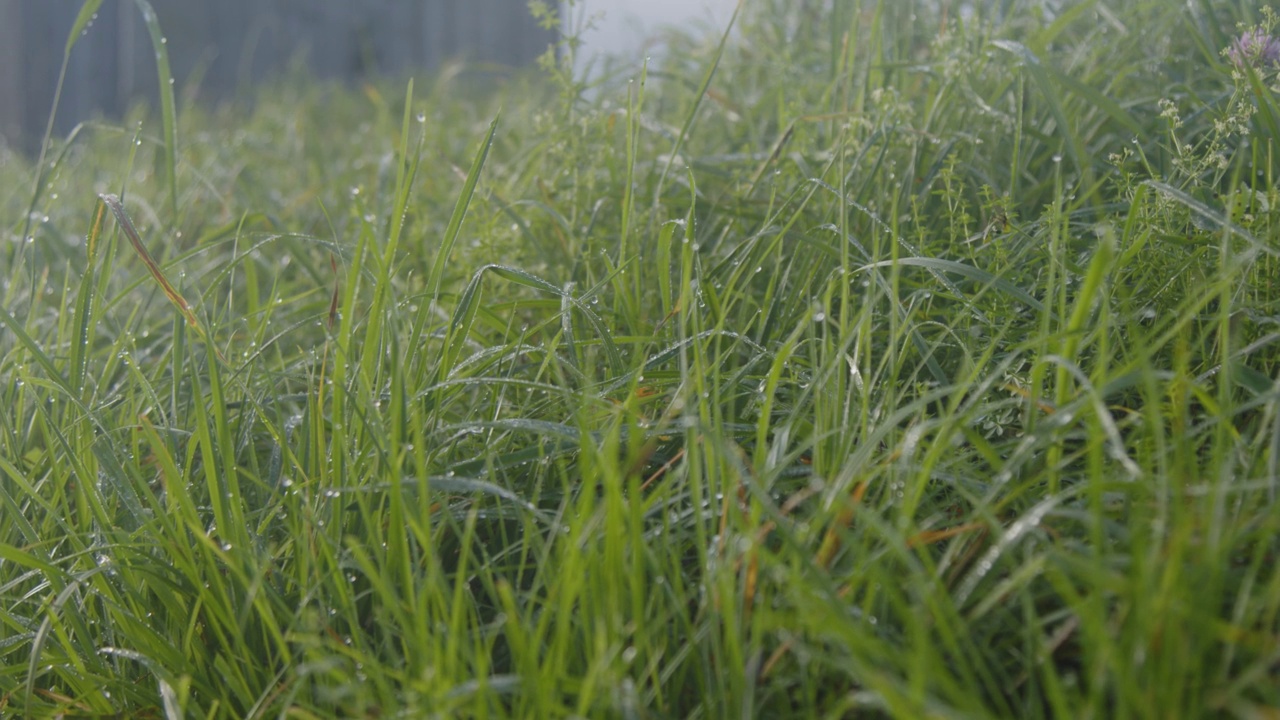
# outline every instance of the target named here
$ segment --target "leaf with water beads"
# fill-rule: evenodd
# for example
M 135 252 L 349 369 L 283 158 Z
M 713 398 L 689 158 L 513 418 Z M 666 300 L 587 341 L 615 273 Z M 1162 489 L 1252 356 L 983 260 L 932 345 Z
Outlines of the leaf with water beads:
M 147 0 L 133 0 L 139 10 L 149 35 L 155 55 L 156 67 L 159 84 L 159 97 L 164 141 L 166 177 L 169 194 L 170 211 L 176 222 L 178 211 L 176 184 L 176 158 L 177 136 L 176 106 L 174 97 L 173 78 L 166 46 L 167 41 L 159 24 L 157 14 Z
M 64 51 L 64 57 L 69 57 L 73 47 L 78 39 L 87 31 L 97 17 L 97 12 L 103 0 L 86 0 L 79 11 L 67 40 Z

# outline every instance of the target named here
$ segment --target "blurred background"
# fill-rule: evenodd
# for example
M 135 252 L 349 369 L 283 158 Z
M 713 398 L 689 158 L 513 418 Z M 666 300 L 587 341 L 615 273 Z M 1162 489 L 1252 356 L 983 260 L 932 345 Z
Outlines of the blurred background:
M 495 71 L 528 66 L 556 40 L 556 32 L 540 26 L 530 13 L 525 0 L 150 0 L 164 33 L 177 93 L 215 102 L 249 94 L 255 81 L 282 73 L 294 63 L 321 79 L 355 80 L 375 74 L 397 76 L 435 69 L 452 60 L 463 60 L 480 69 Z M 151 42 L 138 5 L 132 0 L 105 0 L 93 22 L 71 53 L 54 127 L 55 138 L 93 117 L 120 118 L 132 103 L 157 96 L 156 64 Z M 52 107 L 67 38 L 83 3 L 73 0 L 0 0 L 0 141 L 29 152 L 37 149 Z M 648 53 L 664 24 L 723 29 L 737 0 L 580 0 L 562 9 L 564 31 L 580 31 L 584 44 L 575 64 L 585 71 L 598 53 L 609 52 L 626 64 Z

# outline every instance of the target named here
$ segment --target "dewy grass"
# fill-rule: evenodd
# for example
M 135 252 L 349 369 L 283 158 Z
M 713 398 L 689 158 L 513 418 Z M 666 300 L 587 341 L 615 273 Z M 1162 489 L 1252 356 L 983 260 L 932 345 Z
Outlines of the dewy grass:
M 1274 16 L 1245 2 L 973 3 L 867 0 L 821 4 L 759 0 L 744 5 L 732 33 L 701 37 L 670 30 L 661 59 L 584 82 L 557 64 L 551 77 L 513 74 L 475 91 L 464 67 L 424 82 L 341 88 L 290 75 L 265 89 L 252 108 L 184 105 L 83 127 L 35 164 L 0 148 L 3 275 L 0 299 L 0 715 L 22 717 L 1267 717 L 1280 707 L 1280 396 L 1276 65 L 1234 49 L 1275 35 Z

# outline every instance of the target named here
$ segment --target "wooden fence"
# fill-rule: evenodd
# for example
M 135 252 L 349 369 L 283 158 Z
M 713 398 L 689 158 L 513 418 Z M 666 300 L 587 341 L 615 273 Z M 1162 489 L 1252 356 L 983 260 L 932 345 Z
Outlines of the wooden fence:
M 254 81 L 280 71 L 297 58 L 317 77 L 350 79 L 375 73 L 398 74 L 435 67 L 453 58 L 507 66 L 527 65 L 554 41 L 554 33 L 536 25 L 523 0 L 150 0 L 165 34 L 174 78 L 179 89 L 198 83 L 200 98 L 223 99 L 247 90 Z M 9 144 L 29 149 L 36 147 L 47 122 L 67 37 L 82 3 L 77 0 L 0 0 L 0 133 Z M 137 5 L 131 0 L 105 0 L 94 22 L 72 51 L 54 131 L 61 134 L 97 114 L 118 117 L 137 98 L 157 95 L 154 51 Z

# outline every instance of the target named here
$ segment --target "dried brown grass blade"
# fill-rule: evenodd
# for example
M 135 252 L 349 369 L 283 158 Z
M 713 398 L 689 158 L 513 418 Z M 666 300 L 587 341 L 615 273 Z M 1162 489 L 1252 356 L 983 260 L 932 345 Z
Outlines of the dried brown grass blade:
M 156 282 L 160 285 L 169 299 L 179 310 L 194 329 L 201 330 L 198 320 L 183 297 L 168 280 L 160 267 L 143 244 L 136 229 L 117 196 L 109 194 L 99 195 L 111 210 L 124 233 Z
M 169 281 L 158 264 L 143 244 L 136 229 L 124 208 L 118 196 L 110 194 L 101 194 L 100 198 L 111 210 L 117 221 L 118 225 L 125 234 L 135 251 L 142 260 L 153 278 L 161 287 L 171 302 L 182 314 L 188 323 L 204 341 L 208 342 L 208 338 L 203 328 L 186 300 Z

